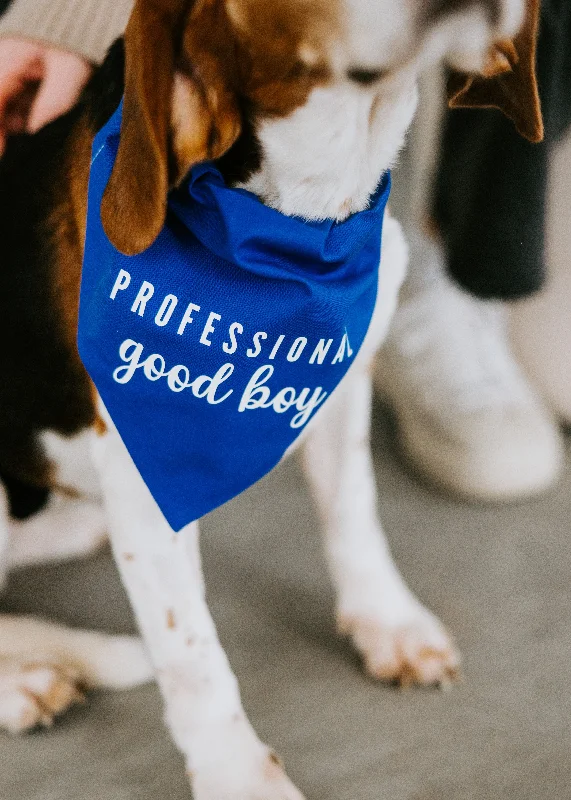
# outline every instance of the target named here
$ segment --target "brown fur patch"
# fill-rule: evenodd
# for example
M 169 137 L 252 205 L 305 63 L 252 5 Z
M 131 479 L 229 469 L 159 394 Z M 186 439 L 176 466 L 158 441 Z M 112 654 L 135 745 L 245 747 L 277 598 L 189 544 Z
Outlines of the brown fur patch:
M 196 162 L 223 157 L 238 138 L 244 121 L 240 118 L 246 106 L 257 116 L 286 115 L 305 102 L 312 88 L 329 80 L 325 47 L 336 28 L 334 6 L 321 0 L 272 0 L 197 0 L 193 4 L 178 0 L 159 0 L 154 4 L 137 0 L 125 36 L 126 58 L 126 83 L 122 127 L 117 158 L 102 203 L 101 212 L 104 230 L 117 249 L 129 256 L 140 252 L 153 243 L 165 220 L 167 189 L 177 184 Z M 179 44 L 179 26 L 183 21 L 183 34 Z
M 166 623 L 167 629 L 172 630 L 176 630 L 177 624 L 175 614 L 173 609 L 169 608 L 166 613 Z
M 82 261 L 87 211 L 87 194 L 92 140 L 94 132 L 89 129 L 86 119 L 82 118 L 74 128 L 66 152 L 66 157 L 63 167 L 63 174 L 56 190 L 55 202 L 46 222 L 46 234 L 50 238 L 54 253 L 53 289 L 69 347 L 77 354 L 76 343 L 78 316 L 78 301 L 81 277 L 81 272 L 76 265 Z
M 501 42 L 496 45 L 497 52 L 491 52 L 486 75 L 468 77 L 456 73 L 451 76 L 448 87 L 450 108 L 497 108 L 513 121 L 519 133 L 530 141 L 536 143 L 542 141 L 544 132 L 540 101 L 536 76 L 536 50 L 539 24 L 540 0 L 527 0 L 525 22 L 520 34 L 511 42 Z M 493 70 L 494 64 L 505 68 Z
M 330 77 L 327 55 L 327 46 L 338 31 L 339 21 L 336 17 L 336 4 L 319 0 L 312 2 L 289 2 L 285 0 L 231 0 L 229 8 L 236 27 L 238 74 L 241 88 L 261 116 L 286 116 L 303 104 L 314 87 L 326 83 Z M 311 59 L 303 58 L 306 53 L 311 53 Z
M 267 778 L 270 780 L 276 779 L 282 775 L 284 768 L 283 763 L 279 757 L 274 751 L 270 751 L 267 757 L 264 768 L 264 772 Z
M 108 433 L 108 429 L 107 425 L 103 419 L 98 415 L 97 415 L 94 422 L 94 428 L 96 435 L 102 437 Z
M 126 254 L 131 255 L 144 251 L 156 238 L 164 222 L 169 184 L 168 152 L 169 148 L 171 103 L 178 36 L 187 4 L 184 0 L 159 0 L 151 3 L 144 0 L 136 0 L 125 34 L 125 89 L 121 133 L 117 157 L 101 204 L 101 217 L 106 234 L 117 249 Z

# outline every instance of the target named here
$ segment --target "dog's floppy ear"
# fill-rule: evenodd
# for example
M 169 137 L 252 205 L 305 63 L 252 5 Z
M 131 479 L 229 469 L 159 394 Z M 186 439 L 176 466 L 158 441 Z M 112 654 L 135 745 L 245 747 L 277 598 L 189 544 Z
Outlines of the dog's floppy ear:
M 485 69 L 481 75 L 451 74 L 448 86 L 450 108 L 497 108 L 513 121 L 519 133 L 530 141 L 536 143 L 543 139 L 544 131 L 536 74 L 536 48 L 539 22 L 540 0 L 526 0 L 526 14 L 524 24 L 520 32 L 513 41 L 509 40 L 498 43 L 492 49 Z
M 154 242 L 164 224 L 169 189 L 183 178 L 193 164 L 222 155 L 239 135 L 240 122 L 233 96 L 226 84 L 226 77 L 217 52 L 210 39 L 229 32 L 220 30 L 219 0 L 136 0 L 125 34 L 125 85 L 123 113 L 118 153 L 101 205 L 101 217 L 105 233 L 116 249 L 127 255 L 139 254 Z M 195 36 L 187 34 L 189 26 L 197 31 Z

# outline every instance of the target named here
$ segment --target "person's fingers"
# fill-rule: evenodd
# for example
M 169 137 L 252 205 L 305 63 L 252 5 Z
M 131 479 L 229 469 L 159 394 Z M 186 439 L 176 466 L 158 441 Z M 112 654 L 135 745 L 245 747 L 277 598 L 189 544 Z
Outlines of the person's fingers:
M 6 135 L 27 129 L 33 133 L 45 124 L 67 111 L 74 103 L 91 73 L 91 66 L 79 56 L 35 42 L 17 38 L 2 38 L 0 42 L 0 155 L 4 147 Z
M 10 100 L 6 106 L 3 118 L 3 126 L 5 133 L 9 135 L 13 134 L 22 133 L 26 131 L 28 120 L 33 103 L 39 87 L 39 81 L 26 83 L 20 92 L 14 95 Z
M 0 83 L 10 79 L 15 75 L 27 74 L 31 67 L 37 72 L 42 69 L 43 53 L 44 48 L 36 43 L 22 39 L 16 38 L 0 38 Z
M 23 90 L 27 83 L 41 80 L 43 73 L 43 62 L 41 50 L 36 45 L 19 40 L 11 39 L 0 40 L 0 129 L 3 129 L 3 117 L 7 107 L 14 98 Z
M 31 109 L 27 127 L 30 132 L 34 132 L 46 124 L 67 111 L 73 106 L 91 73 L 91 67 L 85 60 L 75 54 L 56 50 L 50 50 L 45 53 L 44 64 L 44 76 Z

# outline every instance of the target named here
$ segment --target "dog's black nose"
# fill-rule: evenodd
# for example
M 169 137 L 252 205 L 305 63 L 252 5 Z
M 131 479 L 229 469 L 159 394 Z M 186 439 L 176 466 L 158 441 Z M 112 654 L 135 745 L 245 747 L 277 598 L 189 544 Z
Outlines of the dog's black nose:
M 347 70 L 347 76 L 351 81 L 364 86 L 368 86 L 379 80 L 382 76 L 384 71 L 381 69 L 373 69 L 355 66 Z

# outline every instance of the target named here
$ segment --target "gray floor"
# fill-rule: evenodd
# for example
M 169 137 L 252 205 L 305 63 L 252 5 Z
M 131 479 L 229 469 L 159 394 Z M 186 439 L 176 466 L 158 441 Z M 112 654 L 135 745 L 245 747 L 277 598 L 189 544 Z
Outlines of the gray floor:
M 465 681 L 450 693 L 422 690 L 400 692 L 365 679 L 350 648 L 333 634 L 332 596 L 320 553 L 316 521 L 295 461 L 284 465 L 244 496 L 210 516 L 204 527 L 204 554 L 211 606 L 233 665 L 240 678 L 245 704 L 258 731 L 284 756 L 290 774 L 311 800 L 560 800 L 571 797 L 571 699 L 571 606 L 569 588 L 571 573 L 571 473 L 554 493 L 538 501 L 502 508 L 474 508 L 445 498 L 413 480 L 393 456 L 389 421 L 380 407 L 375 411 L 375 454 L 382 514 L 397 560 L 412 586 L 455 632 L 465 660 Z M 157 690 L 153 686 L 121 694 L 96 693 L 87 706 L 76 709 L 50 731 L 17 739 L 0 735 L 0 799 L 5 800 L 180 800 L 189 797 L 182 764 L 163 727 Z M 134 624 L 109 555 L 104 553 L 86 562 L 15 574 L 0 606 L 3 610 L 40 612 L 63 621 L 114 631 L 131 631 Z

